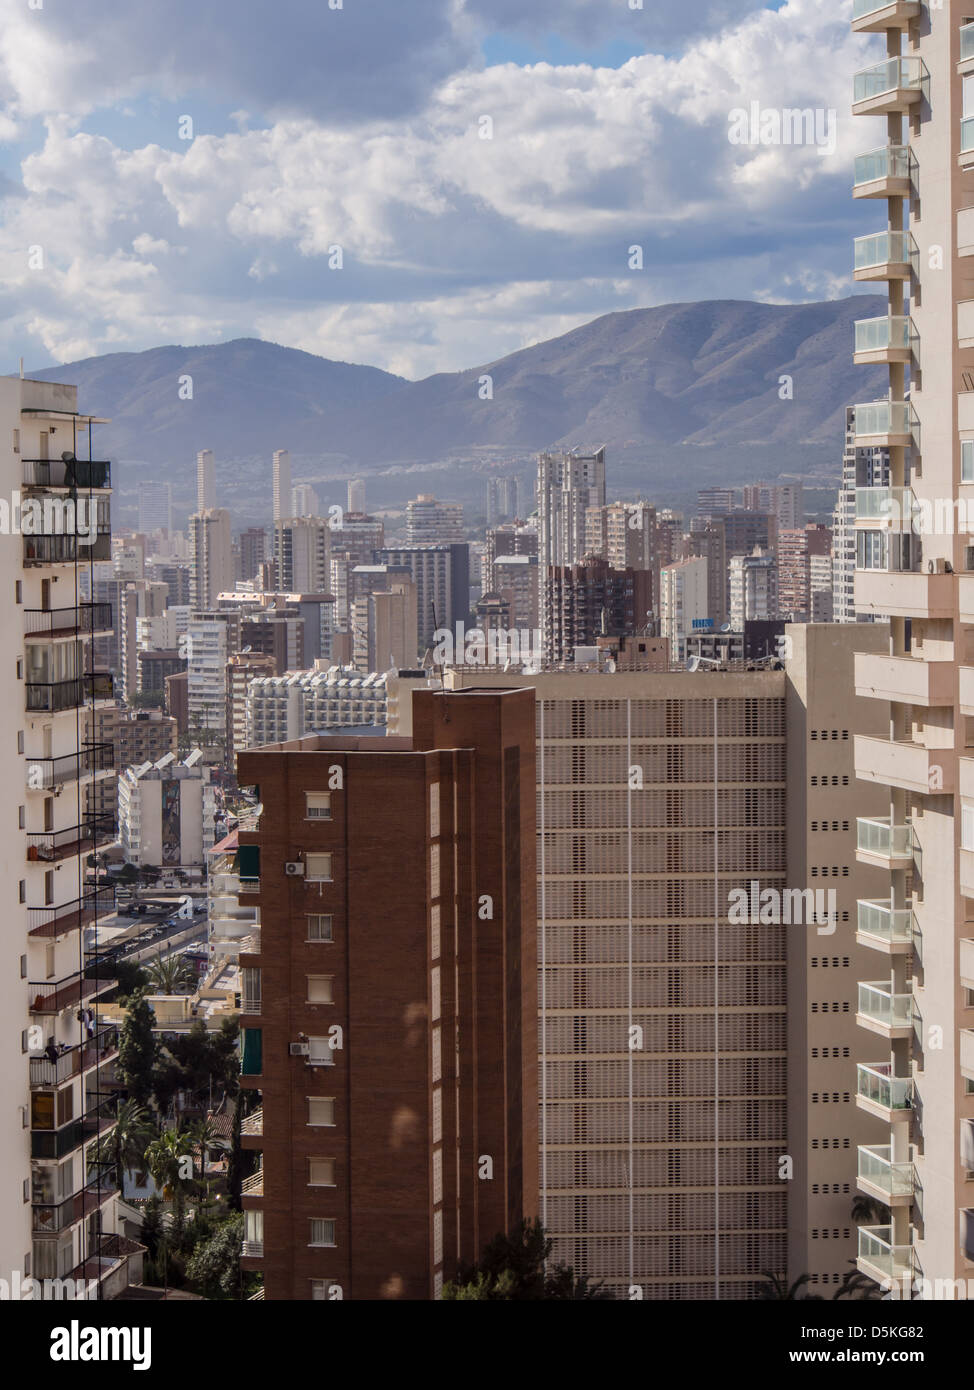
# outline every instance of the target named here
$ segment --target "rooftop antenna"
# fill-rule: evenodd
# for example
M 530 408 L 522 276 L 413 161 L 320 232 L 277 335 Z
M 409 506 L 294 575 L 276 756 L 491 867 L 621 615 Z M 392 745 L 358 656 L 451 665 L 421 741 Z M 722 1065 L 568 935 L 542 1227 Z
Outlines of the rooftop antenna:
M 19 359 L 19 375 L 21 380 L 23 380 L 25 376 L 24 367 L 24 358 L 21 356 Z

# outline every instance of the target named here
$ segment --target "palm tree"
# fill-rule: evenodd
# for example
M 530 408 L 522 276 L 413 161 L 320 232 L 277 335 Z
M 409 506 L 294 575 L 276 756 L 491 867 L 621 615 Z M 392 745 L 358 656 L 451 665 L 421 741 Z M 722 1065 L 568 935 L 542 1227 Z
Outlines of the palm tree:
M 810 1299 L 817 1300 L 817 1295 L 806 1295 L 800 1299 L 799 1290 L 810 1281 L 810 1274 L 806 1273 L 799 1276 L 790 1286 L 786 1279 L 782 1279 L 777 1275 L 767 1271 L 762 1271 L 762 1277 L 766 1282 L 765 1286 L 759 1288 L 756 1295 L 759 1300 L 772 1301 L 784 1300 L 803 1301 Z
M 89 1150 L 89 1167 L 101 1164 L 111 1164 L 114 1169 L 119 1186 L 121 1186 L 124 1172 L 133 1169 L 144 1172 L 148 1142 L 155 1131 L 149 1111 L 135 1099 L 127 1099 L 119 1103 L 114 1128 Z
M 160 951 L 155 959 L 146 968 L 151 986 L 155 992 L 170 995 L 190 992 L 196 981 L 196 972 L 184 955 L 176 954 L 163 958 Z
M 188 1133 L 178 1130 L 165 1130 L 145 1150 L 145 1160 L 151 1175 L 156 1183 L 162 1188 L 164 1198 L 173 1202 L 177 1212 L 181 1212 L 188 1184 L 192 1181 L 194 1145 Z M 188 1165 L 190 1174 L 185 1173 Z
M 890 1210 L 885 1204 L 875 1198 L 858 1192 L 852 1201 L 851 1212 L 852 1220 L 859 1225 L 873 1226 L 877 1225 L 882 1226 L 890 1224 Z
M 190 1125 L 188 1131 L 189 1136 L 199 1157 L 201 1177 L 206 1204 L 209 1200 L 209 1182 L 206 1171 L 206 1167 L 209 1151 L 218 1136 L 211 1115 L 197 1120 Z

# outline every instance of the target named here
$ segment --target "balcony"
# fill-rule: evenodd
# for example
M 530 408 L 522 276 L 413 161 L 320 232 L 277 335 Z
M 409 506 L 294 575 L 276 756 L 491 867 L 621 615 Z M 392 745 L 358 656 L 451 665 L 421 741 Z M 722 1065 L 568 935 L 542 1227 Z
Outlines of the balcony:
M 118 1049 L 118 1029 L 112 1026 L 103 1029 L 91 1040 L 67 1049 L 52 1061 L 43 1055 L 30 1058 L 30 1086 L 50 1087 L 59 1085 L 116 1056 Z
M 55 982 L 52 990 L 50 981 L 29 981 L 30 999 L 29 1010 L 32 1015 L 52 1015 L 73 1007 L 114 986 L 115 982 L 114 975 L 109 973 L 113 968 L 105 962 L 85 967 Z
M 914 855 L 914 832 L 910 822 L 894 825 L 889 817 L 879 818 L 857 818 L 857 860 L 887 869 L 906 868 L 912 863 Z
M 891 1145 L 858 1146 L 857 1186 L 859 1190 L 889 1206 L 905 1206 L 912 1202 L 916 1188 L 916 1173 L 913 1161 L 891 1162 Z M 915 1151 L 911 1145 L 911 1154 Z
M 922 60 L 915 56 L 900 56 L 889 58 L 854 74 L 853 115 L 859 115 L 904 112 L 920 101 L 927 83 L 927 70 Z
M 854 599 L 856 608 L 865 612 L 903 617 L 949 618 L 954 615 L 954 592 L 955 576 L 944 573 L 933 573 L 910 570 L 857 569 L 854 576 Z M 974 603 L 974 588 L 971 596 Z
M 913 1031 L 913 994 L 895 994 L 891 992 L 889 981 L 859 982 L 858 993 L 857 1025 L 890 1040 L 909 1037 Z
M 893 909 L 890 900 L 857 900 L 857 943 L 886 954 L 905 954 L 913 948 L 914 938 L 914 914 L 912 908 Z
M 880 32 L 894 28 L 904 29 L 920 14 L 922 7 L 918 0 L 853 0 L 852 29 L 857 32 Z
M 919 447 L 919 422 L 911 402 L 887 400 L 856 405 L 854 420 L 855 443 L 857 447 Z
M 116 837 L 115 822 L 107 817 L 92 817 L 84 823 L 57 831 L 31 833 L 27 834 L 27 847 L 26 856 L 28 861 L 57 862 L 91 851 L 114 841 Z
M 854 363 L 859 364 L 898 363 L 910 363 L 918 360 L 919 338 L 912 320 L 909 316 L 882 316 L 855 322 Z
M 952 794 L 954 789 L 954 772 L 953 753 L 950 748 L 929 748 L 917 743 L 856 735 L 854 741 L 854 759 L 856 776 L 861 780 L 875 782 L 888 787 L 896 787 L 922 795 Z
M 879 1282 L 893 1280 L 898 1286 L 905 1279 L 912 1281 L 915 1268 L 913 1244 L 901 1245 L 892 1244 L 892 1226 L 877 1226 L 873 1227 L 859 1227 L 859 1237 L 857 1267 L 861 1273 Z M 911 1238 L 915 1233 L 911 1227 Z
M 86 776 L 114 772 L 114 749 L 112 743 L 84 743 L 77 753 L 71 753 L 55 758 L 28 757 L 26 768 L 26 786 L 28 790 L 50 790 Z
M 89 888 L 82 895 L 63 904 L 28 908 L 28 923 L 29 935 L 33 937 L 53 938 L 70 932 L 92 921 L 99 915 L 106 915 L 115 909 L 114 888 Z
M 263 1137 L 263 1109 L 261 1106 L 241 1121 L 241 1136 L 250 1137 Z
M 886 231 L 857 237 L 854 241 L 854 280 L 862 282 L 909 280 L 916 269 L 918 253 L 915 240 L 909 231 Z
M 960 976 L 962 985 L 967 989 L 974 990 L 974 939 L 963 938 L 960 942 Z
M 40 712 L 55 713 L 85 705 L 88 701 L 113 700 L 113 676 L 107 672 L 94 672 L 55 682 L 26 681 L 26 712 Z
M 103 633 L 107 634 L 113 631 L 112 611 L 111 604 L 82 602 L 77 605 L 54 609 L 24 609 L 25 637 L 29 639 L 49 640 L 56 638 Z
M 974 851 L 968 850 L 962 848 L 959 853 L 959 889 L 962 895 L 969 898 L 974 898 Z
M 244 995 L 241 999 L 240 1011 L 241 1015 L 261 1016 L 261 999 L 258 997 Z
M 857 526 L 864 525 L 888 527 L 899 530 L 912 530 L 916 499 L 911 487 L 870 486 L 855 488 L 855 522 Z
M 246 955 L 259 957 L 261 953 L 261 934 L 259 928 L 239 939 L 237 944 L 238 952 L 241 956 Z
M 57 564 L 85 563 L 111 559 L 111 529 L 99 522 L 95 535 L 89 539 L 73 534 L 62 533 L 29 535 L 23 536 L 23 563 L 25 567 L 43 566 Z
M 57 1234 L 96 1211 L 119 1191 L 110 1168 L 98 1169 L 93 1178 L 78 1192 L 56 1204 L 32 1203 L 32 1231 L 34 1235 Z
M 911 1110 L 913 1103 L 913 1081 L 911 1077 L 899 1077 L 892 1075 L 891 1063 L 886 1062 L 873 1064 L 857 1064 L 857 1105 L 862 1109 L 889 1123 L 906 1118 Z
M 264 1176 L 263 1167 L 260 1167 L 256 1172 L 243 1180 L 241 1186 L 241 1195 L 245 1197 L 262 1197 L 264 1194 Z
M 100 1137 L 113 1127 L 116 1121 L 116 1101 L 112 1098 L 91 1109 L 83 1116 L 75 1119 L 60 1128 L 51 1130 L 31 1129 L 31 1159 L 60 1159 L 91 1140 Z
M 961 117 L 960 124 L 959 157 L 958 162 L 961 167 L 967 169 L 974 167 L 974 117 Z
M 930 708 L 953 705 L 953 663 L 946 661 L 927 661 L 914 657 L 894 657 L 871 653 L 856 653 L 854 660 L 856 694 L 861 697 L 880 699 Z
M 245 1258 L 262 1258 L 264 1252 L 263 1241 L 251 1240 L 244 1239 L 241 1243 L 241 1256 Z
M 960 1069 L 962 1074 L 966 1079 L 974 1081 L 974 1029 L 961 1029 L 960 1034 Z
M 80 490 L 111 490 L 111 466 L 109 461 L 95 460 L 23 459 L 24 472 L 22 485 L 26 488 L 34 488 Z

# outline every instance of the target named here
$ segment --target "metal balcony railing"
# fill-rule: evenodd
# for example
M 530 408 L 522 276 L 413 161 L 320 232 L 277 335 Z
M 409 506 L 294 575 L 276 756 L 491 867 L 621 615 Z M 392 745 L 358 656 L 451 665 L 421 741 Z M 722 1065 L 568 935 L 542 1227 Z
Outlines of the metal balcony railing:
M 65 1050 L 54 1061 L 45 1055 L 30 1058 L 30 1085 L 35 1086 L 56 1086 L 115 1056 L 118 1049 L 118 1029 L 114 1026 L 108 1026 L 99 1031 L 92 1039 Z
M 111 488 L 111 461 L 93 460 L 56 460 L 24 459 L 23 485 L 31 487 L 66 488 L 107 490 Z
M 263 1109 L 261 1106 L 244 1119 L 241 1124 L 241 1135 L 259 1136 L 263 1136 Z
M 27 835 L 27 860 L 53 862 L 89 851 L 114 840 L 116 836 L 115 822 L 110 818 L 103 816 L 93 816 L 83 823 L 57 831 L 32 832 Z
M 80 602 L 76 605 L 54 609 L 24 609 L 26 636 L 60 636 L 113 630 L 111 603 Z
M 26 764 L 26 784 L 28 789 L 45 790 L 77 780 L 81 777 L 96 772 L 114 770 L 114 749 L 112 743 L 102 742 L 84 743 L 78 752 L 55 757 L 28 757 Z
M 263 1196 L 263 1178 L 264 1180 L 263 1168 L 260 1168 L 253 1174 L 243 1180 L 241 1186 L 241 1194 L 248 1196 Z
M 28 922 L 29 934 L 33 936 L 48 936 L 59 935 L 78 928 L 98 916 L 110 913 L 115 907 L 115 887 L 89 888 L 79 897 L 62 904 L 28 908 Z
M 119 1190 L 112 1171 L 107 1165 L 91 1175 L 83 1188 L 58 1203 L 32 1202 L 32 1230 L 34 1235 L 55 1234 L 64 1230 L 94 1211 Z

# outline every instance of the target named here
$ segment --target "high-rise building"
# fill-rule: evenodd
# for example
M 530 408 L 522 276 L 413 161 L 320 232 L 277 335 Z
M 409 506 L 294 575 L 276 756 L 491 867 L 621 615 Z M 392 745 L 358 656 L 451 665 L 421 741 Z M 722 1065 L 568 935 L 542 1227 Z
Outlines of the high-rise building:
M 139 621 L 158 617 L 165 614 L 168 594 L 167 586 L 163 583 L 141 580 L 126 583 L 121 592 L 121 671 L 120 692 L 123 699 L 130 700 L 139 688 L 139 671 L 138 656 L 140 645 L 138 629 Z
M 447 545 L 464 542 L 463 509 L 461 504 L 438 501 L 433 495 L 421 494 L 406 504 L 406 528 L 405 541 L 407 546 L 428 545 Z
M 201 513 L 214 510 L 216 506 L 215 475 L 215 467 L 213 451 L 207 449 L 197 453 L 197 513 Z
M 539 578 L 542 640 L 548 646 L 552 615 L 545 605 L 547 569 L 551 566 L 571 567 L 582 562 L 586 554 L 586 514 L 591 507 L 605 507 L 605 450 L 604 445 L 588 456 L 574 451 L 567 453 L 543 453 L 539 455 L 537 481 Z
M 881 614 L 857 613 L 854 596 L 854 583 L 857 560 L 856 500 L 857 488 L 889 487 L 889 449 L 882 446 L 857 445 L 855 430 L 855 406 L 849 406 L 846 412 L 845 437 L 842 464 L 842 478 L 833 519 L 833 589 L 835 622 L 870 622 L 883 619 Z
M 520 516 L 520 484 L 517 475 L 513 474 L 508 476 L 496 476 L 488 479 L 486 487 L 486 505 L 487 527 L 493 527 L 502 521 Z
M 813 558 L 825 562 L 815 569 L 817 591 L 821 596 L 830 585 L 831 559 L 831 533 L 828 527 L 818 524 L 810 523 L 800 528 L 779 528 L 777 533 L 776 554 L 778 573 L 778 610 L 780 615 L 796 622 L 819 621 L 831 621 L 831 617 L 816 619 L 812 617 L 812 588 Z M 824 598 L 819 599 L 819 609 L 821 613 Z
M 330 528 L 327 520 L 315 517 L 297 517 L 276 520 L 274 526 L 274 560 L 277 591 L 289 592 L 328 593 L 330 586 Z
M 239 612 L 223 610 L 193 612 L 187 632 L 187 712 L 190 731 L 198 742 L 225 745 L 227 733 L 226 718 L 226 661 L 239 650 Z
M 240 754 L 239 780 L 259 785 L 262 811 L 256 831 L 238 834 L 242 901 L 260 906 L 260 941 L 255 951 L 242 952 L 242 1087 L 260 1093 L 260 1107 L 244 1125 L 243 1144 L 260 1152 L 259 1180 L 244 1188 L 243 1268 L 263 1271 L 266 1299 L 429 1299 L 493 1237 L 537 1213 L 537 1052 L 534 695 L 516 690 L 448 693 L 422 689 L 413 694 L 412 739 L 314 737 Z
M 595 646 L 599 635 L 623 635 L 645 630 L 651 613 L 652 575 L 646 570 L 615 570 L 604 559 L 592 557 L 583 563 L 572 566 L 549 566 L 546 574 L 544 605 L 550 617 L 543 648 L 545 661 L 556 665 L 573 660 L 576 647 Z
M 854 76 L 853 114 L 885 115 L 886 143 L 856 160 L 854 194 L 878 199 L 876 232 L 855 240 L 855 279 L 885 285 L 889 301 L 882 314 L 856 323 L 855 361 L 886 364 L 889 392 L 854 407 L 854 447 L 889 450 L 889 483 L 856 489 L 856 612 L 890 615 L 890 642 L 887 654 L 866 647 L 863 626 L 852 629 L 865 643 L 854 668 L 857 691 L 891 707 L 885 735 L 856 739 L 855 766 L 859 779 L 888 789 L 883 814 L 858 820 L 858 857 L 885 870 L 884 887 L 873 902 L 860 904 L 859 935 L 874 948 L 876 979 L 861 983 L 858 1105 L 884 1121 L 884 1142 L 873 1151 L 860 1151 L 859 1189 L 888 1206 L 889 1217 L 860 1226 L 858 1268 L 875 1279 L 896 1281 L 969 1279 L 974 1261 L 974 1048 L 972 941 L 974 929 L 974 762 L 971 740 L 974 583 L 969 536 L 957 521 L 974 475 L 974 405 L 969 258 L 974 252 L 974 149 L 969 134 L 974 62 L 968 9 L 954 0 L 932 9 L 905 3 L 856 6 L 852 28 L 882 35 L 874 64 Z
M 347 729 L 356 726 L 383 727 L 387 720 L 386 675 L 377 673 L 360 674 L 319 661 L 313 670 L 291 673 L 282 677 L 261 676 L 250 681 L 247 694 L 246 742 L 249 747 L 290 741 L 330 729 Z M 416 679 L 410 686 L 421 683 Z
M 349 480 L 347 486 L 347 511 L 354 514 L 364 514 L 366 510 L 366 488 L 364 480 Z
M 856 1109 L 849 1078 L 856 1031 L 857 970 L 866 949 L 853 941 L 858 901 L 879 894 L 879 872 L 848 860 L 855 837 L 854 736 L 882 728 L 883 712 L 851 697 L 854 633 L 842 627 L 788 627 L 784 671 L 517 675 L 459 669 L 445 673 L 446 687 L 530 686 L 536 694 L 539 911 L 541 1217 L 555 1241 L 553 1257 L 606 1284 L 616 1298 L 700 1299 L 753 1297 L 765 1273 L 810 1273 L 810 1289 L 828 1299 L 847 1273 L 857 1245 L 850 1210 L 856 1182 L 856 1149 L 879 1136 L 876 1120 Z M 408 705 L 398 700 L 390 680 L 391 734 L 408 732 Z
M 445 628 L 453 631 L 457 622 L 466 624 L 470 608 L 469 579 L 469 552 L 466 543 L 440 546 L 385 547 L 376 554 L 379 563 L 408 569 L 417 589 L 417 614 L 420 652 L 435 645 L 434 631 Z
M 111 745 L 114 751 L 114 766 L 119 771 L 148 762 L 156 762 L 167 753 L 176 754 L 178 742 L 177 722 L 160 710 L 130 710 L 118 705 L 107 704 L 94 710 L 94 736 L 96 742 Z M 117 812 L 117 781 L 113 778 L 105 778 L 92 783 L 90 803 L 96 816 L 104 824 L 114 826 Z
M 226 765 L 230 772 L 235 774 L 237 754 L 248 746 L 247 715 L 247 697 L 249 684 L 254 678 L 278 675 L 277 664 L 272 656 L 252 651 L 239 653 L 229 657 L 226 664 L 227 731 Z
M 287 450 L 278 450 L 273 453 L 272 467 L 273 483 L 273 501 L 272 518 L 275 523 L 295 514 L 292 510 L 292 489 L 290 455 Z
M 230 514 L 226 509 L 211 509 L 192 515 L 189 520 L 191 560 L 190 575 L 190 604 L 195 609 L 205 609 L 215 605 L 219 593 L 234 586 L 234 574 Z
M 745 621 L 775 619 L 778 615 L 778 577 L 777 560 L 773 554 L 733 555 L 729 565 L 730 609 L 730 625 L 735 630 L 742 631 Z
M 112 746 L 96 739 L 92 714 L 112 693 L 111 680 L 92 666 L 92 638 L 111 632 L 111 611 L 91 598 L 93 565 L 109 557 L 111 464 L 89 456 L 90 441 L 101 420 L 80 411 L 76 386 L 0 377 L 0 437 L 5 496 L 21 493 L 21 515 L 37 508 L 37 533 L 7 536 L 0 550 L 5 654 L 0 695 L 6 715 L 5 735 L 0 742 L 0 776 L 10 798 L 0 858 L 4 928 L 0 967 L 0 1005 L 4 1022 L 5 1055 L 0 1084 L 4 1123 L 0 1128 L 0 1275 L 7 1290 L 25 1278 L 78 1281 L 64 1297 L 109 1298 L 122 1290 L 144 1250 L 118 1230 L 116 1181 L 111 1166 L 95 1162 L 95 1149 L 116 1123 L 117 1086 L 112 1077 L 118 1033 L 100 1017 L 100 1001 L 116 984 L 105 959 L 102 920 L 111 910 L 111 895 L 86 882 L 86 857 L 112 840 L 114 832 L 94 812 L 93 786 L 114 773 Z
M 118 812 L 120 841 L 127 863 L 158 868 L 201 867 L 214 843 L 215 792 L 210 780 L 212 769 L 201 761 L 198 749 L 180 764 L 171 751 L 153 764 L 143 764 L 125 769 L 118 778 Z
M 144 481 L 139 484 L 138 493 L 138 530 L 146 536 L 157 530 L 169 533 L 172 529 L 172 489 L 170 483 L 159 481 Z
M 707 563 L 708 597 L 708 614 L 714 627 L 720 627 L 727 620 L 728 578 L 725 530 L 723 517 L 708 519 L 694 518 L 691 522 L 691 529 L 685 540 L 686 558 L 703 557 Z
M 239 572 L 234 577 L 245 582 L 253 581 L 258 574 L 265 558 L 266 534 L 264 528 L 254 527 L 241 532 L 238 540 Z
M 712 626 L 712 616 L 709 612 L 708 561 L 701 556 L 662 567 L 660 574 L 660 635 L 669 640 L 671 658 L 676 662 L 684 659 L 686 639 L 693 633 L 695 627 Z
M 318 516 L 320 504 L 318 494 L 310 484 L 295 484 L 292 489 L 291 516 Z

